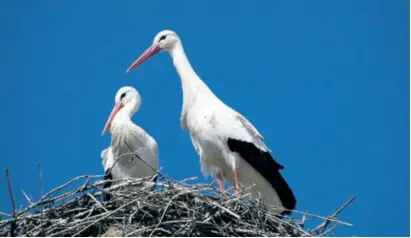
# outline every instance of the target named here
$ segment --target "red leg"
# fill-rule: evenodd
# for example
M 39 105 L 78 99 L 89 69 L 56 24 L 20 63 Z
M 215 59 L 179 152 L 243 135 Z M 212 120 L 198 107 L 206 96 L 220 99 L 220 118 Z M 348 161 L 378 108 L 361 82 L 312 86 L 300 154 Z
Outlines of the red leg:
M 220 191 L 223 192 L 225 191 L 223 180 L 220 173 L 217 173 L 216 177 L 219 187 Z
M 234 176 L 235 182 L 236 194 L 239 195 L 240 191 L 239 176 L 237 167 L 235 170 L 234 168 Z

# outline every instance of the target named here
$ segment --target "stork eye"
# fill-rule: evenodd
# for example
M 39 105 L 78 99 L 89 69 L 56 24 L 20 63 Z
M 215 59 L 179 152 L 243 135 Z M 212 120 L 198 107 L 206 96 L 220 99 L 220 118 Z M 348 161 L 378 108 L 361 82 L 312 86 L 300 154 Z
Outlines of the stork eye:
M 127 92 L 123 92 L 125 93 L 121 94 L 120 99 L 120 101 L 125 97 Z
M 166 37 L 168 36 L 164 35 L 160 37 L 159 42 L 166 39 Z

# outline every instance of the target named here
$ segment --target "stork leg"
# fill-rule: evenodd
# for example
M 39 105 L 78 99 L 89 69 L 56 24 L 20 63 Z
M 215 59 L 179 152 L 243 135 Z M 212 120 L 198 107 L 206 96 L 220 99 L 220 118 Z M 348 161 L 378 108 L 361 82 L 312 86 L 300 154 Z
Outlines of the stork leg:
M 236 195 L 239 195 L 240 193 L 239 177 L 238 169 L 236 167 L 234 170 L 235 187 L 236 191 Z
M 216 178 L 219 186 L 219 190 L 222 192 L 223 192 L 225 191 L 224 186 L 223 180 L 221 175 L 219 171 L 216 175 Z

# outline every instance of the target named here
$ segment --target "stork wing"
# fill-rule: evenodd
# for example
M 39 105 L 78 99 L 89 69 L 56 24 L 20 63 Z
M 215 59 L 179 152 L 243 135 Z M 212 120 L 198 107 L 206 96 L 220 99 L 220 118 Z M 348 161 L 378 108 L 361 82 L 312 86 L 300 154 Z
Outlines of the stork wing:
M 112 151 L 112 147 L 111 146 L 105 149 L 101 152 L 102 164 L 104 168 L 104 172 L 105 172 L 113 166 L 114 160 Z
M 123 157 L 129 157 L 134 155 L 141 157 L 158 157 L 158 148 L 157 144 L 154 139 L 141 128 L 133 124 L 133 128 L 129 131 L 112 135 L 111 145 L 113 148 L 113 153 L 116 159 Z
M 104 179 L 107 180 L 112 180 L 113 178 L 111 171 L 112 166 L 113 168 L 114 162 L 114 158 L 111 145 L 109 147 L 101 152 L 102 163 L 104 168 Z M 112 195 L 108 194 L 105 193 L 103 199 L 104 197 L 104 201 L 106 201 L 110 200 L 111 196 Z M 104 189 L 110 187 L 112 184 L 112 182 L 106 182 L 103 186 Z
M 250 184 L 253 180 L 256 184 L 256 191 L 263 192 L 265 197 L 266 201 L 275 206 L 281 205 L 290 210 L 295 208 L 296 200 L 292 190 L 280 172 L 284 167 L 275 160 L 270 153 L 270 151 L 265 144 L 262 137 L 249 121 L 239 114 L 237 114 L 234 119 L 240 127 L 234 127 L 235 131 L 231 130 L 230 136 L 227 139 L 227 145 L 230 150 L 239 154 L 244 159 L 239 162 L 239 170 L 243 175 L 243 179 L 240 178 L 241 183 L 246 184 Z M 289 211 L 282 211 L 281 214 L 289 214 Z M 241 163 L 245 161 L 247 163 Z M 253 171 L 250 167 L 254 169 Z
M 266 145 L 265 146 L 264 139 L 254 126 L 248 121 L 245 117 L 238 113 L 236 113 L 235 118 L 235 120 L 237 124 L 238 125 L 245 130 L 244 132 L 248 134 L 251 138 L 251 141 L 248 141 L 254 143 L 257 147 L 264 151 L 272 152 L 271 151 Z
M 236 117 L 236 119 L 240 121 L 250 134 L 252 134 L 256 137 L 257 137 L 262 140 L 264 140 L 264 139 L 254 126 L 244 117 L 240 114 L 237 114 Z
M 158 168 L 158 146 L 154 139 L 142 129 L 136 126 L 133 129 L 128 131 L 115 138 L 112 135 L 112 142 L 113 154 L 115 159 L 116 167 L 118 166 L 117 172 L 119 177 L 145 177 L 157 172 Z

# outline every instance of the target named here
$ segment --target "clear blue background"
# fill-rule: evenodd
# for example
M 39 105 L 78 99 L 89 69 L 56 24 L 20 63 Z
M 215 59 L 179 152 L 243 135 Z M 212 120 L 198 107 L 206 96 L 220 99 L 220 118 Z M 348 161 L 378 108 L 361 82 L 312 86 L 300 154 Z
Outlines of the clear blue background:
M 1 132 L 1 150 L 0 209 L 9 213 L 11 209 L 3 170 L 10 168 L 18 204 L 26 204 L 19 190 L 24 189 L 36 199 L 41 195 L 36 162 L 42 161 L 46 192 L 79 174 L 102 174 L 100 151 L 109 145 L 110 136 L 99 136 L 114 102 L 114 96 L 119 87 L 131 84 L 142 94 L 143 106 L 133 119 L 155 138 L 159 144 L 161 164 L 168 175 L 178 179 L 200 175 L 200 181 L 209 181 L 201 177 L 198 157 L 186 132 L 181 130 L 179 121 L 182 102 L 181 86 L 169 55 L 163 53 L 151 59 L 130 74 L 125 73 L 126 68 L 150 45 L 156 33 L 164 29 L 174 29 L 182 39 L 189 58 L 200 76 L 222 100 L 246 116 L 260 131 L 279 162 L 286 167 L 283 173 L 299 199 L 297 209 L 323 215 L 332 214 L 350 195 L 357 195 L 357 200 L 341 214 L 340 219 L 354 223 L 354 228 L 338 228 L 337 235 L 382 236 L 409 236 L 410 203 L 409 116 L 409 1 L 402 0 L 276 1 L 148 1 L 0 1 Z

